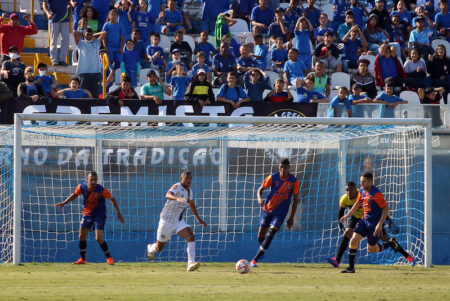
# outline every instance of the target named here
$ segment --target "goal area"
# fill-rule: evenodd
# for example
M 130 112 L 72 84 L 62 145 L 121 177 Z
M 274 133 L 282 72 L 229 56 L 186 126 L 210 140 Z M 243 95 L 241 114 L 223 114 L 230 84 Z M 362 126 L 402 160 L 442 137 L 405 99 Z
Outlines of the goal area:
M 118 222 L 111 203 L 106 200 L 107 214 L 104 236 L 116 261 L 146 261 L 146 245 L 155 241 L 160 212 L 164 205 L 166 191 L 179 180 L 182 170 L 190 170 L 193 176 L 192 189 L 199 214 L 209 227 L 198 224 L 190 211 L 186 210 L 184 217 L 195 233 L 197 260 L 202 261 L 235 261 L 242 258 L 252 259 L 258 248 L 257 234 L 262 210 L 257 201 L 256 193 L 266 176 L 276 172 L 282 157 L 290 160 L 290 170 L 300 181 L 300 204 L 296 213 L 293 230 L 280 229 L 265 257 L 265 262 L 325 263 L 327 257 L 335 256 L 342 236 L 338 226 L 339 199 L 345 192 L 346 183 L 351 180 L 358 185 L 360 174 L 370 170 L 374 175 L 374 184 L 383 192 L 390 209 L 389 216 L 399 229 L 398 234 L 393 234 L 406 251 L 411 253 L 420 265 L 431 266 L 431 127 L 428 119 L 299 118 L 263 117 L 147 116 L 36 114 L 16 114 L 14 127 L 0 129 L 0 213 L 1 247 L 0 262 L 70 262 L 79 257 L 78 234 L 82 213 L 82 195 L 62 209 L 52 207 L 67 198 L 86 177 L 89 171 L 97 171 L 99 178 L 98 183 L 107 188 L 118 201 L 125 223 Z M 357 263 L 406 264 L 405 258 L 390 250 L 374 254 L 368 254 L 364 239 L 357 256 Z M 174 234 L 162 252 L 156 255 L 155 261 L 187 261 L 186 241 Z M 104 261 L 104 256 L 90 232 L 88 239 L 87 257 L 89 262 Z

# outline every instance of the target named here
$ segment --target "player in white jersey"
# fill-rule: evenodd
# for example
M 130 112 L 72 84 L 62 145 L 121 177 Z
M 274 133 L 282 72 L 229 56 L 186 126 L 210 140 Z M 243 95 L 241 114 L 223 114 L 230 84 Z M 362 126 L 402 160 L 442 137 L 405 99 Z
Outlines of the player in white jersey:
M 195 240 L 193 232 L 190 226 L 183 220 L 183 214 L 186 208 L 186 205 L 188 205 L 198 222 L 205 227 L 208 225 L 199 217 L 193 198 L 193 193 L 190 187 L 192 180 L 192 174 L 188 171 L 184 171 L 181 175 L 181 180 L 170 188 L 166 194 L 166 198 L 167 200 L 161 213 L 157 233 L 157 242 L 152 244 L 148 244 L 147 249 L 147 253 L 150 259 L 153 260 L 155 252 L 161 252 L 166 243 L 170 238 L 174 231 L 180 236 L 186 239 L 188 243 L 187 249 L 188 259 L 188 264 L 187 271 L 195 271 L 200 265 L 200 263 L 195 261 Z

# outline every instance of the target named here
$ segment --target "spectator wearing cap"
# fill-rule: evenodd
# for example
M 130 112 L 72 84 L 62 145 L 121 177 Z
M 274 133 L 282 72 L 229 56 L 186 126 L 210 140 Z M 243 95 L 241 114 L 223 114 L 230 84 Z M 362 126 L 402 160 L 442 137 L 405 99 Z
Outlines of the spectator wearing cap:
M 49 22 L 50 50 L 50 58 L 54 66 L 57 65 L 67 66 L 66 59 L 69 43 L 69 0 L 43 0 L 43 9 L 47 17 Z M 58 44 L 58 37 L 61 36 L 61 40 Z M 56 47 L 60 43 L 60 48 Z
M 1 54 L 7 56 L 9 52 L 8 51 L 11 46 L 15 46 L 18 48 L 18 52 L 21 53 L 23 50 L 24 39 L 26 35 L 35 35 L 38 31 L 35 23 L 30 20 L 29 16 L 25 15 L 23 17 L 24 20 L 30 24 L 27 26 L 23 26 L 19 24 L 20 20 L 18 15 L 14 13 L 9 16 L 10 22 L 9 24 L 1 24 L 3 20 L 7 17 L 7 13 L 3 13 L 0 19 L 0 26 Z M 9 59 L 8 57 L 3 60 Z
M 435 15 L 435 19 L 436 27 L 438 32 L 441 36 L 446 37 L 447 41 L 450 41 L 450 15 L 448 11 L 448 1 L 446 0 L 439 0 L 439 6 L 440 12 Z
M 58 91 L 57 94 L 59 97 L 63 96 L 64 98 L 71 99 L 94 98 L 93 97 L 89 90 L 83 89 L 80 88 L 81 83 L 81 79 L 79 77 L 75 76 L 76 77 L 72 77 L 69 86 L 69 88 L 63 89 Z
M 191 69 L 193 65 L 192 58 L 193 51 L 188 42 L 184 41 L 183 38 L 183 33 L 181 32 L 176 32 L 175 35 L 175 42 L 171 44 L 170 50 L 171 54 L 174 49 L 178 49 L 180 51 L 181 59 L 186 66 L 187 66 L 189 70 Z
M 250 20 L 251 20 L 252 30 L 254 34 L 260 33 L 264 34 L 268 33 L 268 29 L 274 18 L 274 12 L 271 8 L 267 6 L 268 0 L 259 0 L 259 5 L 254 7 L 252 10 Z
M 141 92 L 140 97 L 141 100 L 149 100 L 154 101 L 157 105 L 161 104 L 164 99 L 164 93 L 170 96 L 172 94 L 170 89 L 164 85 L 160 78 L 156 74 L 155 70 L 150 70 L 147 74 L 147 79 L 148 83 L 144 84 L 141 88 Z
M 244 76 L 244 86 L 251 101 L 254 102 L 263 102 L 263 96 L 264 90 L 268 89 L 271 90 L 270 81 L 269 77 L 264 72 L 264 71 L 258 68 L 252 68 L 246 72 Z
M 268 32 L 269 38 L 270 36 L 270 41 L 271 45 L 275 44 L 277 38 L 282 38 L 284 43 L 285 42 L 287 41 L 287 36 L 289 31 L 287 22 L 284 19 L 284 10 L 282 7 L 278 7 L 275 11 L 275 20 L 274 22 L 270 24 Z
M 171 51 L 172 55 L 172 61 L 168 62 L 167 66 L 166 67 L 166 83 L 170 83 L 171 78 L 174 73 L 175 73 L 177 64 L 178 65 L 180 65 L 184 66 L 184 70 L 187 74 L 188 70 L 186 67 L 186 66 L 181 59 L 181 53 L 179 49 L 174 49 Z
M 416 28 L 411 31 L 409 39 L 410 46 L 419 50 L 422 55 L 426 58 L 430 55 L 434 53 L 434 51 L 430 44 L 429 35 L 431 34 L 433 27 L 433 23 L 428 27 L 425 26 L 425 17 L 418 17 L 416 20 Z
M 99 57 L 101 42 L 105 37 L 104 32 L 93 33 L 92 29 L 88 28 L 84 30 L 84 35 L 77 31 L 73 31 L 75 43 L 78 48 L 79 58 L 76 73 L 81 78 L 81 88 L 90 91 L 93 97 L 97 98 L 100 92 L 102 73 L 102 66 Z
M 222 85 L 217 96 L 217 100 L 221 102 L 230 104 L 234 110 L 240 107 L 242 103 L 249 102 L 250 99 L 245 91 L 241 87 L 236 84 L 237 80 L 237 71 L 232 71 L 227 73 L 227 83 Z
M 206 105 L 212 104 L 215 100 L 213 89 L 211 83 L 207 79 L 207 72 L 203 69 L 198 69 L 195 76 L 193 81 L 190 85 L 188 91 L 186 95 L 186 101 L 193 103 L 198 103 L 202 107 Z
M 24 73 L 26 66 L 19 59 L 20 57 L 17 46 L 11 46 L 8 50 L 8 55 L 10 59 L 3 62 L 1 71 L 2 79 L 7 85 L 10 90 L 16 95 L 18 85 L 25 80 Z
M 421 103 L 426 105 L 424 108 L 424 118 L 432 118 L 432 127 L 435 128 L 442 126 L 442 123 L 440 111 L 440 106 L 427 106 L 430 105 L 439 105 L 442 97 L 445 91 L 444 87 L 439 87 L 435 88 L 429 87 L 425 89 L 419 87 L 418 92 L 419 98 Z
M 376 15 L 378 23 L 378 27 L 379 27 L 384 30 L 388 29 L 390 20 L 390 16 L 388 12 L 385 7 L 386 0 L 375 0 L 375 6 L 369 13 L 369 20 L 372 14 Z
M 44 90 L 40 84 L 34 82 L 35 78 L 34 74 L 33 67 L 25 67 L 25 82 L 20 83 L 17 89 L 17 94 L 19 98 L 31 100 L 32 102 L 36 102 L 40 100 L 47 100 L 46 94 Z
M 217 87 L 227 83 L 227 73 L 233 71 L 237 71 L 236 59 L 231 55 L 229 53 L 229 44 L 221 42 L 219 49 L 219 53 L 213 57 L 213 70 L 215 77 L 213 85 Z
M 272 92 L 271 90 L 264 99 L 265 102 L 280 103 L 293 102 L 293 97 L 288 86 L 288 83 L 283 80 L 284 79 L 279 78 L 274 81 Z M 286 91 L 282 91 L 284 87 Z
M 341 43 L 344 37 L 350 30 L 355 24 L 354 23 L 354 16 L 353 11 L 350 10 L 345 13 L 345 22 L 339 25 L 337 30 L 338 40 Z
M 132 89 L 131 78 L 128 76 L 123 76 L 121 80 L 121 86 L 116 88 L 114 91 L 108 93 L 107 96 L 108 97 L 112 99 L 117 99 L 120 106 L 124 105 L 123 99 L 139 99 L 139 97 L 133 88 Z

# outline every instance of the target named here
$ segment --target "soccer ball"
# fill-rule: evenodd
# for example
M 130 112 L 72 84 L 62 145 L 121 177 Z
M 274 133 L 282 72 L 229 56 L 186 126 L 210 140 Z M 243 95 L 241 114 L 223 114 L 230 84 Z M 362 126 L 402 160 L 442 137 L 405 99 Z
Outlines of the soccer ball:
M 236 271 L 241 274 L 245 274 L 249 272 L 250 271 L 250 267 L 249 262 L 245 259 L 240 259 L 236 264 Z

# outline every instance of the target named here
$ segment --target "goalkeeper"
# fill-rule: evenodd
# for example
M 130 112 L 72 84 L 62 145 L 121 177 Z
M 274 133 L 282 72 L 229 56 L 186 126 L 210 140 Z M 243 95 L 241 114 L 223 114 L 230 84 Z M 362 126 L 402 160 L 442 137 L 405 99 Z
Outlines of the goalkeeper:
M 107 189 L 97 183 L 98 177 L 96 171 L 90 171 L 86 181 L 78 185 L 74 193 L 73 193 L 63 202 L 54 204 L 53 206 L 63 208 L 68 203 L 74 201 L 81 193 L 84 198 L 83 218 L 81 222 L 79 233 L 79 246 L 81 258 L 72 264 L 86 264 L 86 250 L 87 246 L 86 241 L 90 228 L 94 227 L 95 231 L 95 238 L 106 256 L 107 263 L 114 266 L 114 261 L 110 254 L 107 243 L 103 238 L 104 227 L 106 219 L 106 212 L 105 199 L 110 199 L 116 212 L 118 218 L 121 223 L 125 223 L 121 214 L 116 200 Z
M 360 196 L 360 190 L 356 188 L 356 184 L 351 181 L 346 184 L 346 193 L 341 196 L 339 203 L 340 206 L 338 219 L 339 225 L 340 230 L 344 232 L 342 240 L 338 248 L 336 257 L 327 258 L 327 260 L 333 267 L 338 268 L 342 257 L 347 248 L 347 247 L 352 236 L 356 225 L 363 216 L 363 207 L 359 208 L 348 220 L 346 229 L 344 226 L 340 221 L 340 220 L 344 215 L 346 207 L 350 209 L 353 206 Z M 392 233 L 396 234 L 398 233 L 398 229 L 391 220 L 388 215 L 385 220 L 391 230 Z M 404 249 L 400 247 L 398 251 L 410 262 L 414 265 L 414 260 Z M 383 227 L 382 234 L 380 238 L 383 242 L 387 242 L 390 238 Z

